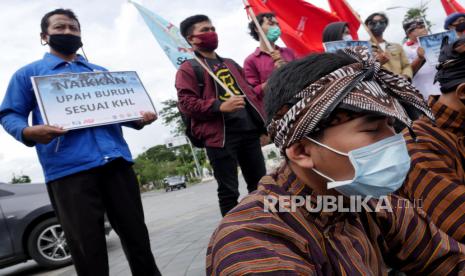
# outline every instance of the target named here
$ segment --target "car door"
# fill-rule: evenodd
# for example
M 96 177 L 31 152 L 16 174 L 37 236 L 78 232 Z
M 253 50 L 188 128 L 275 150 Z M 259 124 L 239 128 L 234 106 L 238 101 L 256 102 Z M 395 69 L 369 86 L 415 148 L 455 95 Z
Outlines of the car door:
M 8 257 L 14 253 L 13 247 L 9 230 L 6 223 L 6 218 L 3 211 L 2 206 L 2 198 L 11 195 L 12 193 L 7 191 L 0 188 L 0 259 L 2 259 Z

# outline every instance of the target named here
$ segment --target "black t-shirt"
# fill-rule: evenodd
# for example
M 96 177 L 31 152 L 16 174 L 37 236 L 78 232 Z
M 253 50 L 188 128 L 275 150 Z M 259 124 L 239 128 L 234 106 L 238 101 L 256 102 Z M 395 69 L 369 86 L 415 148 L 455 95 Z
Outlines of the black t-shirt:
M 234 95 L 231 95 L 223 89 L 220 85 L 215 82 L 216 87 L 218 92 L 218 99 L 223 102 L 235 95 L 244 95 L 237 82 L 226 65 L 221 61 L 217 59 L 211 59 L 205 58 L 208 64 L 212 71 L 217 77 L 220 80 L 225 84 Z M 254 122 L 248 110 L 252 106 L 246 101 L 246 108 L 241 109 L 237 111 L 230 113 L 223 113 L 225 121 L 226 128 L 226 132 L 234 132 L 253 131 L 258 129 Z

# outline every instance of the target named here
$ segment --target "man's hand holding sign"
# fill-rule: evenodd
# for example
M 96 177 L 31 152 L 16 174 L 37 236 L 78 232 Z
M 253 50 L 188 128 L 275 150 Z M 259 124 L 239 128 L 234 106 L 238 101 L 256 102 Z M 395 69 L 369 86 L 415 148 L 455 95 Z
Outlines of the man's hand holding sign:
M 62 128 L 53 126 L 45 125 L 34 125 L 36 126 L 32 126 L 24 128 L 22 133 L 23 135 L 23 139 L 28 142 L 38 143 L 43 144 L 47 144 L 57 137 L 58 137 L 66 133 L 67 131 Z
M 139 128 L 143 128 L 143 127 L 152 123 L 157 120 L 158 116 L 157 113 L 153 112 L 143 112 L 142 114 L 143 118 L 138 121 L 135 122 L 136 124 Z

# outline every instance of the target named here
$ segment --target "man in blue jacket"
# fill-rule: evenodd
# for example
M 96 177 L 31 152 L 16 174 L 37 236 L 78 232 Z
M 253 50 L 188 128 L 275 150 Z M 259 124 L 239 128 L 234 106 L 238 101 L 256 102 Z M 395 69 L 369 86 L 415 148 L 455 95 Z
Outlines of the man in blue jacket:
M 71 10 L 57 9 L 46 14 L 41 20 L 41 38 L 45 45 L 49 44 L 50 50 L 43 58 L 20 69 L 13 75 L 0 109 L 0 122 L 6 131 L 19 141 L 30 147 L 35 146 L 44 172 L 50 197 L 65 234 L 78 275 L 109 275 L 108 260 L 104 230 L 104 213 L 106 212 L 112 226 L 120 238 L 133 275 L 160 275 L 151 250 L 148 232 L 145 223 L 138 182 L 132 167 L 132 156 L 123 137 L 121 124 L 115 124 L 69 131 L 56 127 L 45 125 L 40 113 L 30 80 L 31 76 L 49 75 L 98 71 L 107 70 L 102 67 L 90 63 L 76 52 L 82 45 L 79 21 Z M 156 114 L 152 112 L 145 112 L 141 121 L 125 123 L 125 126 L 140 129 L 156 120 Z M 32 111 L 32 126 L 28 126 L 28 116 Z

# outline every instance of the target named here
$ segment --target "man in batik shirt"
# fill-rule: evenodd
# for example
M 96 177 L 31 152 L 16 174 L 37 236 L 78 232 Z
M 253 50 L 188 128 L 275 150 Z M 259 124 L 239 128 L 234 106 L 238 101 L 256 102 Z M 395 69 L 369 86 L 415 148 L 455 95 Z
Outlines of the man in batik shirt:
M 413 126 L 414 134 L 413 138 L 408 132 L 404 132 L 412 162 L 412 166 L 402 190 L 401 195 L 417 201 L 422 201 L 424 210 L 430 216 L 432 221 L 442 230 L 460 242 L 465 242 L 465 115 L 465 38 L 443 46 L 439 60 L 440 62 L 436 79 L 440 84 L 441 96 L 430 96 L 428 103 L 436 119 L 434 123 L 425 118 L 415 121 Z
M 343 53 L 313 55 L 286 65 L 271 78 L 265 98 L 266 110 L 270 120 L 268 129 L 274 142 L 287 160 L 276 173 L 262 178 L 257 191 L 244 198 L 241 203 L 228 213 L 212 236 L 207 253 L 207 275 L 386 275 L 391 268 L 410 274 L 455 275 L 465 270 L 465 247 L 443 233 L 430 221 L 422 210 L 405 199 L 390 194 L 402 185 L 410 166 L 410 160 L 403 136 L 395 133 L 392 125 L 396 122 L 412 127 L 411 117 L 423 114 L 432 119 L 432 115 L 420 95 L 406 80 L 380 68 L 380 64 L 370 57 L 366 48 L 345 49 Z M 355 197 L 368 199 L 366 206 L 360 210 L 343 211 Z M 318 207 L 319 200 L 332 197 L 340 201 L 335 211 Z M 297 204 L 299 196 L 305 196 L 305 206 Z

